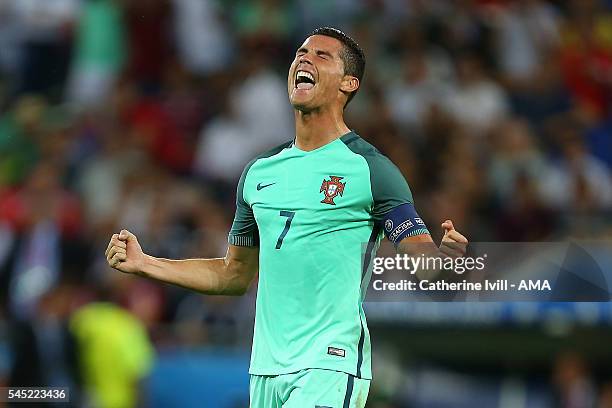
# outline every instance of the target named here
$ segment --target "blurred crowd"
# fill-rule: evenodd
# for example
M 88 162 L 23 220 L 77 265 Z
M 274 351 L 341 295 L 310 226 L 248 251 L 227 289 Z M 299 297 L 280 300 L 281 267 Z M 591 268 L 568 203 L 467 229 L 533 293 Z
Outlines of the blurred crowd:
M 209 298 L 113 272 L 105 265 L 104 250 L 111 235 L 124 227 L 136 233 L 146 253 L 171 258 L 223 256 L 233 215 L 236 183 L 245 164 L 258 153 L 293 138 L 293 114 L 288 103 L 286 77 L 295 50 L 312 29 L 326 25 L 341 28 L 354 37 L 367 53 L 366 74 L 359 93 L 345 111 L 348 125 L 390 157 L 408 179 L 419 211 L 438 240 L 440 221 L 449 218 L 473 241 L 558 241 L 569 237 L 608 238 L 612 237 L 612 2 L 603 0 L 289 0 L 0 0 L 0 324 L 5 328 L 0 350 L 0 380 L 14 385 L 71 384 L 101 406 L 132 406 L 138 393 L 124 383 L 134 384 L 150 370 L 155 347 L 179 343 L 249 346 L 253 311 L 252 293 L 242 299 Z M 107 379 L 109 372 L 121 373 L 117 382 Z M 114 360 L 100 361 L 99 353 Z

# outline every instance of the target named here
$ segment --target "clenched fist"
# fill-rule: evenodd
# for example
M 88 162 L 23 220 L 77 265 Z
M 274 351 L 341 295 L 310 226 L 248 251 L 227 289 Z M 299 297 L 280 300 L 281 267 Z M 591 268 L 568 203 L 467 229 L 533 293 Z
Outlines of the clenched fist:
M 125 273 L 133 273 L 137 274 L 141 272 L 145 259 L 145 255 L 135 235 L 124 229 L 118 234 L 114 234 L 111 239 L 105 253 L 108 264 L 113 268 Z
M 441 225 L 445 232 L 440 245 L 440 251 L 447 256 L 455 258 L 464 256 L 466 252 L 468 242 L 467 238 L 456 230 L 451 220 L 446 220 Z

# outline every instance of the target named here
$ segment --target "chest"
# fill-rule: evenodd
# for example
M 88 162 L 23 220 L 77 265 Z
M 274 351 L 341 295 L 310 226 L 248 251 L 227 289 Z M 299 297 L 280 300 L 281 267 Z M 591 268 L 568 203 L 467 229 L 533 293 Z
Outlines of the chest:
M 369 171 L 359 156 L 323 155 L 317 158 L 305 157 L 292 157 L 280 158 L 261 164 L 253 169 L 245 183 L 245 196 L 252 209 L 259 225 L 266 224 L 268 219 L 277 219 L 282 211 L 292 212 L 300 215 L 299 219 L 304 223 L 344 223 L 356 218 L 363 218 L 371 210 L 372 200 Z

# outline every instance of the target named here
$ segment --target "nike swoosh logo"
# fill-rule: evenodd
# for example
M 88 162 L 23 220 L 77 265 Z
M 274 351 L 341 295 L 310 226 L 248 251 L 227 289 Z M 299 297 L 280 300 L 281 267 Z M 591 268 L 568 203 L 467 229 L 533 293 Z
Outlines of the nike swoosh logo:
M 276 182 L 272 183 L 263 185 L 260 183 L 258 183 L 257 188 L 258 191 L 270 186 L 276 184 Z

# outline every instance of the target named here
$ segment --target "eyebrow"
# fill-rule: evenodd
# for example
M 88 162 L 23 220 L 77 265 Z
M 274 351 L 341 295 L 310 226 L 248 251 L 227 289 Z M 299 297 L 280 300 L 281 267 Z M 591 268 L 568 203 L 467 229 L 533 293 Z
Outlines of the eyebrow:
M 333 56 L 330 52 L 322 50 L 317 50 L 314 52 L 318 55 L 325 55 L 331 57 L 329 58 L 333 58 Z M 301 47 L 296 51 L 296 55 L 298 53 L 304 52 L 308 52 L 308 49 L 305 47 Z

